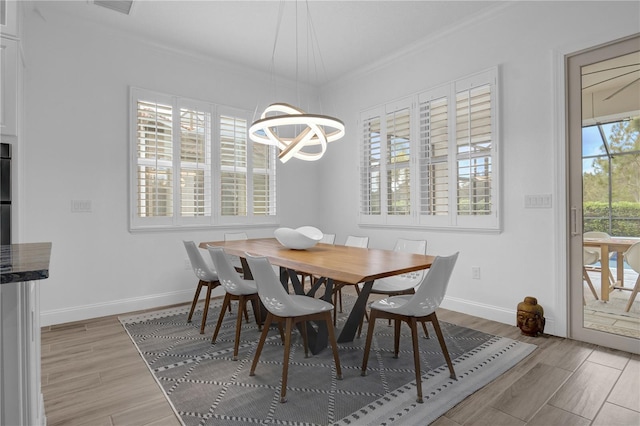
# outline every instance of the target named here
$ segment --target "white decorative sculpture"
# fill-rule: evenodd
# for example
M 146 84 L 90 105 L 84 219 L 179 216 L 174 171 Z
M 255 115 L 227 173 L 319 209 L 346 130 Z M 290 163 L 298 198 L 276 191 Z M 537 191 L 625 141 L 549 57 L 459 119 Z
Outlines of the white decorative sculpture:
M 274 234 L 275 238 L 284 246 L 291 249 L 301 250 L 309 248 L 314 246 L 322 239 L 323 235 L 322 231 L 312 226 L 304 226 L 296 229 L 286 228 L 286 227 L 275 229 Z

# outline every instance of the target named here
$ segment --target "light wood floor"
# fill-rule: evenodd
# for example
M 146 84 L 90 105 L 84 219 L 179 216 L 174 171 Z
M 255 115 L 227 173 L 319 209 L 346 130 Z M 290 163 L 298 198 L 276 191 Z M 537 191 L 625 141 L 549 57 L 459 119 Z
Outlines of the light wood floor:
M 517 327 L 440 309 L 437 314 L 441 320 L 493 334 L 520 340 L 537 345 L 538 349 L 506 373 L 453 408 L 435 422 L 436 426 L 473 425 L 640 425 L 640 356 L 556 337 L 544 336 L 534 338 L 522 336 Z M 179 421 L 116 316 L 112 316 L 42 328 L 42 379 L 46 416 L 49 425 L 88 425 L 95 426 L 118 425 L 180 425 Z

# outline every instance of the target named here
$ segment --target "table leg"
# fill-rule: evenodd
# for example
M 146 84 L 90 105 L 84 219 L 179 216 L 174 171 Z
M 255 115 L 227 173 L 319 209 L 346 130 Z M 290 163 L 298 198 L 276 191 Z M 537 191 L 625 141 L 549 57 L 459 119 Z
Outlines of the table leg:
M 617 253 L 617 277 L 616 286 L 624 287 L 624 263 L 623 252 L 618 250 Z
M 337 340 L 339 343 L 352 342 L 354 339 L 358 328 L 366 309 L 366 304 L 373 285 L 374 280 L 365 282 L 362 288 L 345 324 Z
M 601 255 L 600 259 L 601 267 L 601 300 L 605 302 L 609 301 L 609 284 L 610 280 L 609 257 L 609 249 L 607 244 L 601 244 Z

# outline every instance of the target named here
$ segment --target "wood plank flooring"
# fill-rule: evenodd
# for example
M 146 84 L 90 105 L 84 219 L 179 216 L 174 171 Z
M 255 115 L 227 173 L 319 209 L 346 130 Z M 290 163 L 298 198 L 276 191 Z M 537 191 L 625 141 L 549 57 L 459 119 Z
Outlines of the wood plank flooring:
M 441 309 L 437 314 L 441 320 L 538 345 L 538 349 L 506 373 L 463 401 L 433 423 L 437 426 L 473 425 L 640 425 L 640 356 L 552 336 L 524 337 L 516 327 Z M 142 426 L 179 425 L 179 421 L 133 344 L 115 316 L 111 316 L 42 328 L 42 383 L 48 425 L 84 425 L 101 426 L 130 425 Z

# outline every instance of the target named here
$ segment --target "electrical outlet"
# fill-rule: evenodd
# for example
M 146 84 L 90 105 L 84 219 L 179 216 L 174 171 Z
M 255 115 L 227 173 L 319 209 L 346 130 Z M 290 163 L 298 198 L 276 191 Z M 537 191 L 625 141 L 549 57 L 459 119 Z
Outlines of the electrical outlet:
M 471 268 L 472 275 L 472 279 L 480 279 L 480 267 L 475 266 Z

